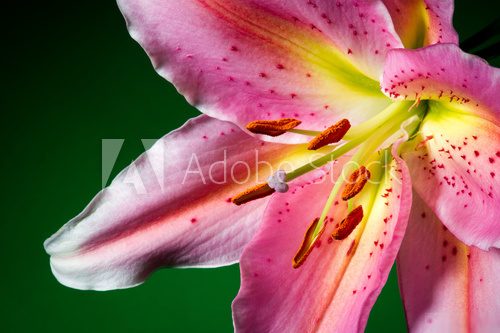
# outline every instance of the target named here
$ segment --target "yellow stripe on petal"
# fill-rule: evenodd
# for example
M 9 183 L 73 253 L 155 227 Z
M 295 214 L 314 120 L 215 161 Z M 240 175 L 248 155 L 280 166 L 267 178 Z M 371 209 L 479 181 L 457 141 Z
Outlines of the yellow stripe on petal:
M 328 76 L 352 89 L 373 94 L 379 92 L 379 83 L 361 72 L 348 58 L 349 50 L 341 51 L 335 48 L 333 44 L 322 35 L 321 31 L 313 26 L 307 26 L 303 23 L 297 21 L 293 23 L 276 15 L 272 15 L 256 7 L 252 7 L 231 1 L 225 2 L 218 0 L 199 1 L 216 15 L 224 19 L 236 29 L 255 36 L 271 45 L 267 46 L 263 43 L 261 47 L 272 47 L 285 50 L 289 57 L 297 56 L 305 62 L 305 66 L 313 64 L 316 69 L 322 69 L 323 74 Z

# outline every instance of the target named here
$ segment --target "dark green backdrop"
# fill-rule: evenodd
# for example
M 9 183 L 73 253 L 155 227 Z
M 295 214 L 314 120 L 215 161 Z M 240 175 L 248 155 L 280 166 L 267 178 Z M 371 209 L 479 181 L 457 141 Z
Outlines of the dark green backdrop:
M 156 75 L 143 51 L 129 37 L 122 18 L 114 1 L 74 2 L 24 1 L 22 5 L 2 9 L 2 85 L 0 102 L 2 123 L 2 179 L 1 242 L 1 292 L 0 331 L 5 332 L 115 332 L 232 332 L 230 304 L 239 287 L 238 266 L 208 270 L 164 270 L 157 273 L 143 285 L 134 289 L 103 293 L 77 291 L 61 286 L 52 276 L 41 242 L 81 210 L 101 187 L 101 138 L 122 138 L 126 141 L 113 171 L 113 176 L 142 152 L 141 138 L 158 138 L 197 114 L 175 91 L 171 85 Z M 401 332 L 406 329 L 395 275 L 393 271 L 371 315 L 367 331 Z M 463 39 L 493 20 L 499 11 L 489 0 L 457 2 L 455 25 Z

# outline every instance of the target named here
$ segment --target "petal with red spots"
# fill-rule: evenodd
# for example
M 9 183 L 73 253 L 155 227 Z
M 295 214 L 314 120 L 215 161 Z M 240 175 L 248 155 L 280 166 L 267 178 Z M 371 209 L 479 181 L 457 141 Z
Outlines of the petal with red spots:
M 410 331 L 418 333 L 438 332 L 496 332 L 500 326 L 500 280 L 500 249 L 485 251 L 466 245 L 453 236 L 418 195 L 414 194 L 410 221 L 397 259 L 400 288 Z
M 204 115 L 187 122 L 182 128 L 165 136 L 121 173 L 110 185 L 96 196 L 84 211 L 65 225 L 45 243 L 45 249 L 51 256 L 51 266 L 54 274 L 61 283 L 74 288 L 104 290 L 129 287 L 141 283 L 155 270 L 161 267 L 184 266 L 196 266 L 211 267 L 230 264 L 238 261 L 242 250 L 259 226 L 268 198 L 255 201 L 239 207 L 233 204 L 230 198 L 256 182 L 263 181 L 278 168 L 293 168 L 306 162 L 310 159 L 296 150 L 306 151 L 303 147 L 262 142 L 246 134 L 233 124 L 217 120 Z M 287 158 L 286 163 L 280 166 L 282 158 Z
M 348 237 L 341 241 L 333 240 L 330 236 L 347 213 L 347 207 L 340 197 L 332 207 L 324 233 L 299 269 L 292 268 L 292 260 L 312 219 L 320 215 L 327 197 L 332 187 L 332 181 L 310 181 L 308 185 L 292 187 L 288 193 L 272 198 L 266 211 L 262 227 L 243 253 L 241 260 L 242 285 L 233 305 L 233 314 L 236 331 L 243 332 L 363 332 L 370 311 L 386 280 L 402 240 L 411 205 L 411 186 L 406 165 L 398 159 L 392 162 L 385 172 L 374 173 L 374 179 L 379 180 L 378 184 L 369 184 L 366 193 L 356 197 L 355 205 L 363 204 L 366 217 Z
M 500 105 L 498 101 L 498 91 L 500 91 L 500 69 L 489 66 L 487 62 L 478 57 L 462 52 L 456 44 L 439 44 L 416 50 L 393 50 L 389 52 L 385 66 L 382 84 L 383 91 L 388 95 L 396 99 L 423 100 L 431 100 L 437 102 L 444 107 L 462 113 L 473 113 L 497 123 L 500 112 Z
M 385 108 L 390 102 L 380 91 L 379 81 L 385 56 L 390 48 L 402 46 L 384 4 L 379 1 L 354 1 L 292 0 L 287 1 L 239 0 L 119 0 L 119 6 L 127 20 L 131 35 L 144 47 L 159 73 L 173 83 L 190 102 L 208 115 L 233 122 L 243 128 L 249 122 L 260 119 L 299 118 L 304 129 L 320 130 L 342 118 L 347 118 L 354 124 L 363 121 Z M 289 133 L 277 138 L 263 137 L 266 141 L 305 142 L 308 138 Z
M 493 123 L 472 114 L 457 113 L 445 108 L 431 105 L 429 111 L 420 128 L 420 135 L 405 149 L 403 156 L 409 165 L 414 187 L 426 203 L 455 236 L 464 243 L 486 249 L 490 247 L 500 247 L 500 208 L 498 204 L 500 195 L 500 128 Z

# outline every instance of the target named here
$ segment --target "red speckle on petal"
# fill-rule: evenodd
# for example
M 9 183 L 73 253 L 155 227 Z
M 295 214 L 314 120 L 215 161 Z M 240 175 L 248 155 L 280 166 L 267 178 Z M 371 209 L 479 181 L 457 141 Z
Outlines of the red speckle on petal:
M 195 218 L 191 218 L 190 222 L 194 224 L 195 223 L 197 222 L 197 219 Z

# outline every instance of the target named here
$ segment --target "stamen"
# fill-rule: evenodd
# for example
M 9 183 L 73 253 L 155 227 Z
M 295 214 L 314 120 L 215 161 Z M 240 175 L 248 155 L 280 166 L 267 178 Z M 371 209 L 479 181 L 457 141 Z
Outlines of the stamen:
M 294 128 L 301 124 L 301 121 L 296 119 L 290 118 L 282 118 L 284 119 L 272 120 L 259 120 L 253 121 L 247 124 L 246 127 L 249 131 L 255 134 L 262 134 L 275 137 L 281 135 Z
M 298 134 L 307 136 L 314 137 L 320 134 L 322 132 L 309 130 L 299 129 L 291 129 L 287 132 Z
M 352 198 L 362 191 L 362 190 L 369 179 L 371 175 L 369 170 L 362 166 L 353 172 L 349 178 L 348 182 L 346 185 L 342 194 L 342 200 L 346 201 Z
M 334 232 L 331 237 L 336 240 L 342 240 L 348 237 L 357 226 L 361 222 L 363 218 L 363 210 L 361 205 L 350 212 L 346 218 L 340 223 L 338 228 Z
M 323 224 L 319 232 L 315 232 L 319 222 L 320 218 L 319 217 L 314 219 L 310 226 L 305 234 L 303 241 L 298 251 L 294 257 L 292 261 L 293 265 L 293 268 L 297 268 L 301 266 L 305 261 L 309 255 L 319 239 L 325 230 L 326 224 Z
M 350 123 L 347 119 L 343 119 L 331 126 L 322 132 L 317 136 L 309 143 L 308 150 L 316 150 L 325 146 L 329 144 L 339 142 L 345 135 L 350 128 L 351 127 Z
M 232 198 L 232 202 L 238 206 L 251 201 L 258 199 L 263 198 L 272 194 L 276 191 L 266 183 L 263 184 L 260 184 L 248 189 Z

